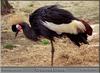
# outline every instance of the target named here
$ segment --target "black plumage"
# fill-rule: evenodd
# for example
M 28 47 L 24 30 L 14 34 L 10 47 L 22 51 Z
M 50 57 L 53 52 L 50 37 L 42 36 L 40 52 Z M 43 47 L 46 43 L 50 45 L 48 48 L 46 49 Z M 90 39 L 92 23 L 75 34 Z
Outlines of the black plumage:
M 56 5 L 51 5 L 53 6 L 45 6 L 38 9 L 32 13 L 30 14 L 29 19 L 29 20 L 31 27 L 25 22 L 19 23 L 19 24 L 22 28 L 23 29 L 23 33 L 24 33 L 26 37 L 34 41 L 38 40 L 40 37 L 41 36 L 42 36 L 50 40 L 51 41 L 52 51 L 52 63 L 51 63 L 53 66 L 53 61 L 54 49 L 53 45 L 54 37 L 60 37 L 64 35 L 68 37 L 75 45 L 80 46 L 80 43 L 88 44 L 87 39 L 88 35 L 92 35 L 92 29 L 87 23 L 80 20 L 73 16 L 73 14 L 66 10 L 58 8 Z M 86 27 L 86 31 L 82 32 L 81 33 L 81 29 L 75 28 L 74 29 L 78 30 L 76 31 L 80 30 L 79 31 L 77 34 L 73 34 L 69 32 L 70 33 L 66 32 L 68 33 L 63 32 L 60 34 L 57 33 L 57 32 L 50 29 L 43 25 L 43 22 L 50 22 L 57 25 L 61 25 L 63 24 L 68 25 L 74 20 L 75 20 L 79 21 L 83 23 L 84 27 Z M 18 29 L 14 26 L 16 25 L 12 25 L 12 29 L 15 33 L 17 31 L 14 31 Z M 52 24 L 51 25 L 52 27 Z M 71 29 L 71 26 L 70 27 Z

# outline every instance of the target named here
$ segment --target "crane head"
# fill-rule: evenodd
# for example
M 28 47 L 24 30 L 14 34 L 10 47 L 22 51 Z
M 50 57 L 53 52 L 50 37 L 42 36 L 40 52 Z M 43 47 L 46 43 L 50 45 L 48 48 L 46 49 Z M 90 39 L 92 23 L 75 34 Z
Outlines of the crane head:
M 22 29 L 21 25 L 19 24 L 13 24 L 12 27 L 12 31 L 16 33 L 15 35 L 15 39 L 16 38 L 18 34 Z

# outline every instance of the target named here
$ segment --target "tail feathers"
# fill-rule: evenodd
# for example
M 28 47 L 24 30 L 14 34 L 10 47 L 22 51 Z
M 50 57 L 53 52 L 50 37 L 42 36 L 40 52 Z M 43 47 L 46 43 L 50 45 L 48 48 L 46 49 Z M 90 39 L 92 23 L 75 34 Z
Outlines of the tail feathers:
M 80 33 L 76 35 L 74 34 L 67 34 L 67 36 L 75 45 L 80 46 L 82 46 L 79 44 L 83 43 L 86 44 L 89 44 L 87 40 L 87 35 L 84 33 Z
M 79 37 L 81 44 L 83 42 L 85 44 L 89 44 L 87 40 L 87 35 L 84 33 L 79 33 L 79 35 L 78 33 Z
M 86 32 L 85 33 L 89 35 L 92 35 L 93 30 L 89 24 L 83 20 L 80 20 L 84 25 L 86 28 Z

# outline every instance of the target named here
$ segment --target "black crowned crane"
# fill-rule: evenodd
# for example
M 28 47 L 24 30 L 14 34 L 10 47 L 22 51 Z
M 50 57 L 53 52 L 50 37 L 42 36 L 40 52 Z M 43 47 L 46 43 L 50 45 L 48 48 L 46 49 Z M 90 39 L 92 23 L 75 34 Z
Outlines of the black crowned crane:
M 52 53 L 51 60 L 51 65 L 53 65 L 53 63 L 54 51 L 55 51 L 53 43 L 55 41 L 54 38 L 55 37 L 59 37 L 63 36 L 63 35 L 68 37 L 75 45 L 80 46 L 81 46 L 81 43 L 88 44 L 89 44 L 87 40 L 88 35 L 92 35 L 92 31 L 93 31 L 89 24 L 83 20 L 77 18 L 73 16 L 73 14 L 66 10 L 59 8 L 55 5 L 50 5 L 52 6 L 45 6 L 38 9 L 31 14 L 30 13 L 29 19 L 30 25 L 32 26 L 30 26 L 25 22 L 21 22 L 17 24 L 13 24 L 12 27 L 12 31 L 15 32 L 16 32 L 15 37 L 17 36 L 18 32 L 22 29 L 25 36 L 29 39 L 33 41 L 38 41 L 40 37 L 41 36 L 42 36 L 50 40 L 51 42 L 51 48 L 52 46 L 51 55 Z

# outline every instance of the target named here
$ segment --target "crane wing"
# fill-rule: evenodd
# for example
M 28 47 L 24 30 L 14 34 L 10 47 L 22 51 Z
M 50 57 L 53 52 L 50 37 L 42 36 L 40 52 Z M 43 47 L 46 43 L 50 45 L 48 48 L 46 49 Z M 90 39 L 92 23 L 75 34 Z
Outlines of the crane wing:
M 51 22 L 57 24 L 68 23 L 72 22 L 71 21 L 76 19 L 73 15 L 73 14 L 66 10 L 58 8 L 57 6 L 52 6 L 45 8 L 42 12 L 42 19 L 45 21 Z

